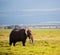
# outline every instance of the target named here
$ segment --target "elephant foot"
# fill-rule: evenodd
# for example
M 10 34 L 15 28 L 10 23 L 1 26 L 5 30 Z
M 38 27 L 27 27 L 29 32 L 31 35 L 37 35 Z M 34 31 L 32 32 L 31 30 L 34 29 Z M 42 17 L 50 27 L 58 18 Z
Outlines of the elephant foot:
M 23 46 L 25 46 L 25 42 L 22 42 Z

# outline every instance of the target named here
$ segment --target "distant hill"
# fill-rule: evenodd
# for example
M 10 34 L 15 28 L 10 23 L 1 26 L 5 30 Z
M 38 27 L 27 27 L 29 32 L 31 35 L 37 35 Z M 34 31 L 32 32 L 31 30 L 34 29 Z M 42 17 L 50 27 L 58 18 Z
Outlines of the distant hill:
M 18 29 L 23 28 L 60 28 L 60 23 L 54 23 L 52 24 L 23 24 L 11 25 L 0 25 L 0 29 L 9 29 L 20 28 Z

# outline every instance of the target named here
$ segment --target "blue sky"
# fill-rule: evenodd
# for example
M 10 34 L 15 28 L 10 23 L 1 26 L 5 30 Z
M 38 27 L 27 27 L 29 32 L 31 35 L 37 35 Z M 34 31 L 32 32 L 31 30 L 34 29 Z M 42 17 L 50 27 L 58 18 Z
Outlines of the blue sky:
M 39 24 L 52 23 L 60 23 L 60 0 L 0 0 L 0 24 Z

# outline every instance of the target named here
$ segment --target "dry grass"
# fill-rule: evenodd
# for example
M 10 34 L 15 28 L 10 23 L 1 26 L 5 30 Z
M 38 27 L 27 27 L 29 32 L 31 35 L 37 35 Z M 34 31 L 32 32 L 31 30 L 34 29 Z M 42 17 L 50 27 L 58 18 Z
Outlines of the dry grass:
M 23 47 L 21 42 L 16 43 L 16 46 L 15 47 L 13 46 L 10 47 L 9 44 L 8 39 L 9 41 L 9 35 L 11 31 L 11 30 L 8 29 L 4 30 L 6 29 L 1 29 L 0 32 L 0 55 L 60 55 L 60 29 L 31 29 L 32 31 L 32 35 L 33 33 L 35 45 L 33 46 L 31 45 L 33 44 L 31 44 L 29 39 L 27 39 L 26 45 L 27 46 Z

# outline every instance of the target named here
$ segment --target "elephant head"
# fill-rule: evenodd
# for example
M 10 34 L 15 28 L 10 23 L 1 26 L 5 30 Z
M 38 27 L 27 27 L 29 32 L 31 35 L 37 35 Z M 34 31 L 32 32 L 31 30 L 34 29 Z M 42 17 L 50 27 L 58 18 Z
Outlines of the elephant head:
M 27 37 L 30 39 L 32 44 L 34 45 L 34 41 L 32 33 L 30 29 L 27 29 L 26 32 Z

